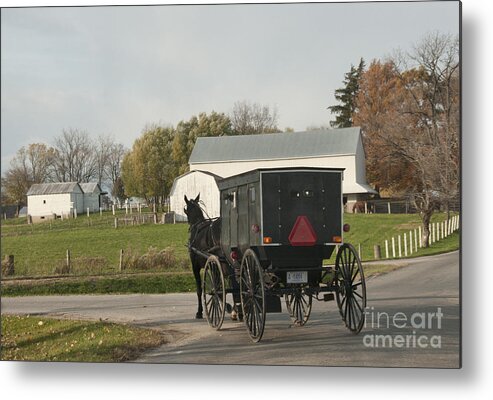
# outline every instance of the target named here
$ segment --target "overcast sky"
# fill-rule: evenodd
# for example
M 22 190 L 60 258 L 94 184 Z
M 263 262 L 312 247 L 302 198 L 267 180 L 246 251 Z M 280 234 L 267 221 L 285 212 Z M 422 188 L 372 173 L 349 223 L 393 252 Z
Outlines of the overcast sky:
M 1 9 L 1 143 L 2 173 L 12 156 L 21 146 L 36 142 L 51 144 L 64 128 L 80 128 L 95 136 L 107 133 L 129 148 L 147 123 L 175 124 L 201 112 L 230 112 L 236 101 L 246 100 L 277 108 L 280 128 L 303 130 L 310 125 L 327 125 L 331 116 L 326 106 L 335 104 L 334 90 L 341 86 L 345 73 L 363 57 L 366 62 L 388 56 L 396 49 L 408 50 L 427 33 L 436 31 L 453 34 L 459 34 L 459 4 L 454 1 L 431 2 L 288 4 L 174 6 L 77 7 Z

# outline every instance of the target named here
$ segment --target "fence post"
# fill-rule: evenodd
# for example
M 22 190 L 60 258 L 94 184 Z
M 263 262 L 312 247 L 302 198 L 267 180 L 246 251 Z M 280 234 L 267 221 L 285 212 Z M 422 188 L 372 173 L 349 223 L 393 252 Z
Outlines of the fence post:
M 388 204 L 388 214 L 391 214 L 391 206 L 389 201 Z
M 395 245 L 395 239 L 396 238 L 392 237 L 392 257 L 395 258 L 396 258 Z
M 412 231 L 409 231 L 409 238 L 410 252 L 411 256 L 413 253 L 413 240 Z
M 364 204 L 365 210 L 365 214 L 368 214 L 368 208 L 366 200 Z
M 112 214 L 114 217 L 115 213 L 115 204 L 112 204 Z
M 360 260 L 362 259 L 361 246 L 360 242 L 358 245 L 358 253 Z
M 385 240 L 385 244 L 386 258 L 387 260 L 389 257 L 389 253 L 388 240 Z
M 403 257 L 402 256 L 401 245 L 401 237 L 402 236 L 398 235 L 398 250 L 399 258 Z
M 418 228 L 418 233 L 419 243 L 419 247 L 422 248 L 422 235 L 421 224 Z
M 381 250 L 380 245 L 374 245 L 374 258 L 378 260 L 379 259 L 381 259 Z
M 114 221 L 114 226 L 116 230 L 118 227 L 118 218 L 115 218 Z
M 406 258 L 408 254 L 407 238 L 407 234 L 405 233 L 404 233 L 404 254 Z
M 124 250 L 122 249 L 120 249 L 119 258 L 119 271 L 122 272 L 123 268 L 123 262 Z
M 70 251 L 71 250 L 67 249 L 66 254 L 66 272 L 67 274 L 70 273 L 71 262 L 71 258 Z

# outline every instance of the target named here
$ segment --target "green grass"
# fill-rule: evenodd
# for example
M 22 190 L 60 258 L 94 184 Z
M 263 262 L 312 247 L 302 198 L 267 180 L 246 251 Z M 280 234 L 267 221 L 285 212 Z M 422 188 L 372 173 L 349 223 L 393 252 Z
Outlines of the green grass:
M 31 225 L 27 225 L 26 220 L 12 220 L 2 221 L 1 254 L 2 260 L 7 253 L 15 255 L 15 277 L 34 277 L 58 275 L 65 262 L 67 248 L 71 251 L 72 268 L 69 275 L 113 275 L 119 273 L 119 265 L 120 249 L 124 249 L 125 255 L 139 256 L 148 252 L 151 247 L 159 251 L 166 248 L 172 248 L 174 261 L 163 267 L 157 267 L 147 270 L 156 272 L 173 271 L 190 271 L 186 245 L 188 238 L 188 224 L 166 225 L 156 224 L 114 227 L 114 218 L 110 212 L 105 212 L 102 217 L 98 214 L 89 216 L 81 215 L 77 219 L 59 220 Z M 351 224 L 351 231 L 345 235 L 345 241 L 353 244 L 357 250 L 360 245 L 363 260 L 373 260 L 373 247 L 378 243 L 381 247 L 382 257 L 385 257 L 385 240 L 389 240 L 389 250 L 391 254 L 391 238 L 406 234 L 420 226 L 419 216 L 414 214 L 345 214 L 343 222 Z M 459 234 L 455 233 L 449 237 L 436 243 L 427 249 L 420 249 L 413 256 L 434 254 L 459 249 Z M 431 222 L 446 220 L 446 213 L 435 213 Z
M 114 229 L 114 218 L 110 213 L 102 217 L 96 216 L 80 216 L 76 219 L 62 221 L 58 220 L 51 222 L 51 230 L 49 222 L 30 225 L 2 225 L 1 252 L 2 259 L 7 254 L 13 254 L 15 258 L 15 265 L 16 275 L 25 276 L 39 276 L 54 275 L 55 269 L 65 264 L 66 252 L 70 248 L 71 258 L 75 266 L 71 273 L 83 275 L 88 274 L 95 274 L 114 273 L 119 269 L 120 249 L 124 250 L 125 254 L 134 254 L 143 255 L 151 247 L 161 250 L 167 247 L 172 247 L 177 260 L 187 260 L 188 252 L 185 246 L 188 238 L 188 224 L 167 225 L 155 224 L 128 226 L 124 226 Z M 92 221 L 92 225 L 88 225 L 88 221 Z
M 141 293 L 151 294 L 172 293 L 188 292 L 196 290 L 195 283 L 192 273 L 177 273 L 124 274 L 126 275 L 120 276 L 83 277 L 69 278 L 25 280 L 9 281 L 4 281 L 2 285 L 1 296 L 7 296 L 57 295 L 81 294 L 108 294 Z
M 2 345 L 1 352 L 1 360 L 52 361 L 81 362 L 120 362 L 135 359 L 145 350 L 157 347 L 165 342 L 164 336 L 159 331 L 109 323 L 51 319 L 32 316 L 1 316 Z
M 396 247 L 397 254 L 397 236 L 401 234 L 401 240 L 404 240 L 404 234 L 409 235 L 409 231 L 417 229 L 421 226 L 421 221 L 418 214 L 344 214 L 344 222 L 350 224 L 351 228 L 349 233 L 344 234 L 344 241 L 353 244 L 358 251 L 358 245 L 361 246 L 362 260 L 367 261 L 374 260 L 374 245 L 380 245 L 382 258 L 385 258 L 385 240 L 388 240 L 390 257 L 392 256 L 391 241 L 392 237 L 395 237 Z M 447 238 L 434 243 L 428 249 L 420 248 L 416 254 L 413 242 L 413 253 L 412 257 L 442 253 L 448 251 L 459 249 L 459 234 L 455 233 Z M 445 221 L 447 216 L 445 213 L 435 213 L 432 217 L 432 223 Z M 404 256 L 404 246 L 402 241 L 401 250 L 403 258 Z M 408 247 L 408 256 L 410 256 Z

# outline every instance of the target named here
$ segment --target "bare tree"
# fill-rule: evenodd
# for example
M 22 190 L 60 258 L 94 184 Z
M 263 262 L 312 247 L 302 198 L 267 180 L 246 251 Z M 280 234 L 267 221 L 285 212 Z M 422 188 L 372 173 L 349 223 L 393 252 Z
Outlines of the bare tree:
M 15 203 L 19 206 L 26 203 L 26 194 L 32 184 L 46 182 L 51 179 L 51 168 L 53 161 L 54 150 L 44 144 L 34 143 L 22 148 L 18 150 L 15 156 L 10 163 L 10 168 L 6 171 L 2 180 L 2 189 L 4 192 L 5 200 Z
M 109 136 L 100 135 L 94 145 L 94 156 L 96 175 L 96 179 L 100 187 L 102 183 L 106 178 L 112 149 L 114 144 L 114 140 Z
M 362 126 L 369 163 L 369 177 L 376 185 L 410 196 L 420 214 L 423 227 L 423 243 L 427 247 L 429 238 L 429 224 L 434 211 L 439 207 L 446 206 L 459 193 L 459 125 L 459 62 L 458 39 L 437 33 L 426 36 L 409 54 L 401 54 L 385 64 L 373 63 L 363 75 L 358 100 L 359 109 L 354 120 Z
M 55 139 L 55 153 L 54 170 L 56 179 L 61 182 L 69 182 L 73 181 L 82 182 L 88 182 L 97 177 L 97 160 L 95 147 L 87 132 L 76 129 L 63 130 L 62 135 Z
M 109 152 L 106 168 L 106 176 L 109 181 L 110 186 L 111 186 L 112 194 L 116 185 L 118 180 L 121 180 L 121 167 L 123 159 L 127 151 L 123 144 L 119 143 L 112 143 Z
M 232 125 L 233 134 L 240 135 L 282 132 L 277 126 L 278 118 L 278 114 L 276 109 L 271 110 L 268 106 L 255 103 L 252 104 L 245 101 L 235 103 L 230 117 Z

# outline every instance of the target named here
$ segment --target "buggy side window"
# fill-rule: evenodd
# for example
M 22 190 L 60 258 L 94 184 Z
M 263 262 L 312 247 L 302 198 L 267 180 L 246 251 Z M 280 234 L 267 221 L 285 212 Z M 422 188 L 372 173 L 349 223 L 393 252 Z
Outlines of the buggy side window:
M 253 203 L 254 203 L 256 199 L 255 197 L 256 195 L 255 190 L 255 186 L 254 188 L 253 186 L 249 188 L 249 194 L 250 202 Z

